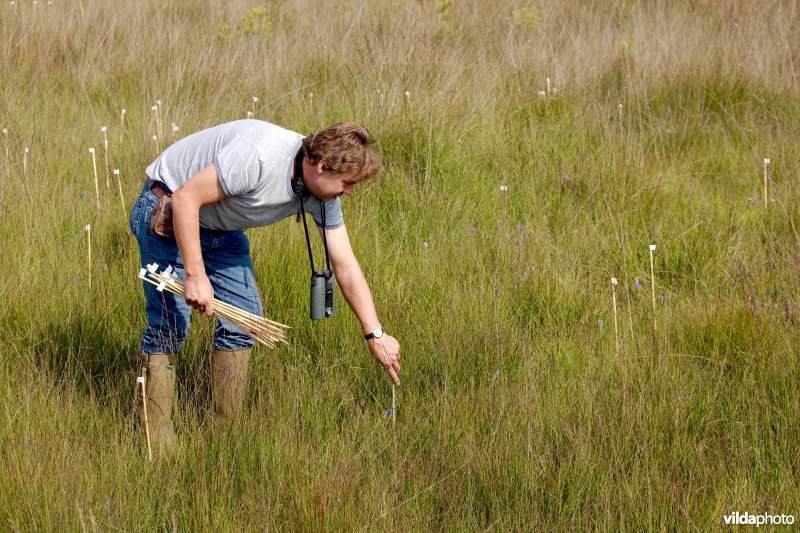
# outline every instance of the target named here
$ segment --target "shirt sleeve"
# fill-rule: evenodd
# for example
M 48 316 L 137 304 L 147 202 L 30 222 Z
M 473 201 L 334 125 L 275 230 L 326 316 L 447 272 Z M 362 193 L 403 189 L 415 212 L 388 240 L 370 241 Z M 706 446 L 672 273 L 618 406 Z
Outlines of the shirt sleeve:
M 257 148 L 242 138 L 236 137 L 220 149 L 214 157 L 214 163 L 220 183 L 227 196 L 240 196 L 254 190 L 261 176 L 261 164 Z
M 336 229 L 344 224 L 343 214 L 341 206 L 341 201 L 338 197 L 324 203 L 325 213 L 325 229 Z M 321 201 L 312 196 L 304 204 L 306 211 L 311 214 L 318 228 L 323 228 L 322 219 Z

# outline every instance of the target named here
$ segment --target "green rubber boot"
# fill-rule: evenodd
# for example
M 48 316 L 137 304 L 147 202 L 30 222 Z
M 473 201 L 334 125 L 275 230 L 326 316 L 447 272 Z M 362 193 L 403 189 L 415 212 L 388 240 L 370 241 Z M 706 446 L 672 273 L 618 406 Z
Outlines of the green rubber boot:
M 167 451 L 173 448 L 177 440 L 172 420 L 172 412 L 175 387 L 175 354 L 157 353 L 143 354 L 143 365 L 142 372 L 145 377 L 147 427 L 149 431 L 151 446 L 154 451 Z M 142 408 L 141 413 L 142 427 L 145 427 L 145 412 Z
M 215 349 L 212 356 L 212 396 L 217 414 L 224 419 L 231 419 L 237 417 L 241 414 L 244 397 L 246 392 L 247 376 L 251 352 L 250 348 L 238 350 L 225 350 Z

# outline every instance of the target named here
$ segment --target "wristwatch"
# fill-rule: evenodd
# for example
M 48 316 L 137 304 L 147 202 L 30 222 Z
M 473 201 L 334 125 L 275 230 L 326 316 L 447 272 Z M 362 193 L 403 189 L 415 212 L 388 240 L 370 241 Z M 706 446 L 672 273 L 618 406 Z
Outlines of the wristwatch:
M 367 341 L 371 339 L 377 339 L 384 335 L 384 330 L 382 327 L 378 327 L 370 333 L 364 336 Z

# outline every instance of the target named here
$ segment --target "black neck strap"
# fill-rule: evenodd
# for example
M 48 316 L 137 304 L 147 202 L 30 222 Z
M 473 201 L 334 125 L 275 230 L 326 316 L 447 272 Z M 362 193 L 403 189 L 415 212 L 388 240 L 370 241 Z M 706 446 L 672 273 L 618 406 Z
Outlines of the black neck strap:
M 305 189 L 302 163 L 304 159 L 304 150 L 301 148 L 296 156 L 294 162 L 294 176 L 293 191 L 299 196 L 300 209 L 298 215 L 303 222 L 308 252 L 311 269 L 313 274 L 315 270 L 308 229 L 305 217 L 304 204 L 304 199 Z M 320 201 L 321 217 L 323 230 L 322 231 L 326 262 L 327 269 L 330 270 L 330 265 L 325 228 L 326 226 L 325 217 L 326 211 L 324 203 L 321 199 Z

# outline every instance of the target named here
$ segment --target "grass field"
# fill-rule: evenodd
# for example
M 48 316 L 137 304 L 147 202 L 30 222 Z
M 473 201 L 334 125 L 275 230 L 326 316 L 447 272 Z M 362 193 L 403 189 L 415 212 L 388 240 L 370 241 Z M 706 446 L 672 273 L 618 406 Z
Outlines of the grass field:
M 716 530 L 729 512 L 800 515 L 799 295 L 800 9 L 790 0 L 742 2 L 708 0 L 555 2 L 428 0 L 222 2 L 218 1 L 19 0 L 0 4 L 0 125 L 8 130 L 0 146 L 0 527 L 16 530 L 555 530 Z M 391 383 L 364 345 L 359 325 L 342 298 L 334 320 L 309 321 L 307 259 L 302 227 L 290 221 L 248 232 L 267 316 L 292 326 L 288 347 L 255 350 L 244 420 L 224 427 L 214 423 L 208 389 L 213 321 L 196 316 L 178 364 L 177 428 L 181 443 L 173 455 L 148 463 L 144 436 L 133 422 L 134 362 L 145 320 L 136 244 L 129 235 L 127 213 L 141 188 L 145 167 L 166 145 L 187 134 L 248 113 L 305 134 L 344 119 L 361 122 L 375 134 L 385 173 L 344 202 L 346 224 L 386 329 L 402 343 L 402 386 L 397 389 L 396 424 L 389 415 Z M 121 197 L 113 174 L 107 183 L 102 127 L 108 127 L 109 169 L 120 168 Z M 100 195 L 96 198 L 90 146 L 96 148 Z M 616 335 L 611 278 L 617 277 L 618 329 Z M 162 134 L 156 143 L 155 101 L 160 100 Z M 88 265 L 86 224 L 91 224 L 92 263 Z

